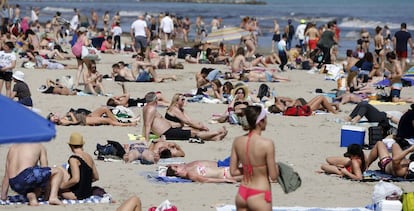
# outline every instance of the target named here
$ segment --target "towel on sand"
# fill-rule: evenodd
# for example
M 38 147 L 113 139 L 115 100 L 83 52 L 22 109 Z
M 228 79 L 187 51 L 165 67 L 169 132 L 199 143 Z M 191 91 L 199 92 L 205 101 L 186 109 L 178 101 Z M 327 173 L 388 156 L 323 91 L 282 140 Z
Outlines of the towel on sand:
M 336 208 L 329 208 L 311 207 L 272 207 L 272 211 L 369 211 L 371 210 L 362 207 L 352 208 L 344 208 L 340 207 Z M 218 206 L 216 207 L 216 211 L 236 211 L 236 206 L 234 205 L 224 205 L 222 206 Z
M 92 196 L 86 199 L 80 200 L 68 200 L 66 199 L 62 200 L 63 205 L 64 204 L 73 204 L 92 203 L 111 203 L 112 201 L 112 197 L 108 194 L 107 194 L 103 196 L 105 197 L 96 196 Z M 26 196 L 20 195 L 15 195 L 13 196 L 8 196 L 8 200 L 4 201 L 0 199 L 0 205 L 9 205 L 24 204 L 28 204 L 28 200 L 27 200 Z M 48 204 L 48 202 L 40 198 L 39 200 L 39 204 Z

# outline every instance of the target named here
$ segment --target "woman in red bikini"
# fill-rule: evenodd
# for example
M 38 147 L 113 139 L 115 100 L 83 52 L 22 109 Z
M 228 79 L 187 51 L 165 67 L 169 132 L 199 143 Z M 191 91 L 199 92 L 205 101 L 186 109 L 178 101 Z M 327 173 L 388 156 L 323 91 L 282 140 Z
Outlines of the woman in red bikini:
M 347 177 L 351 179 L 358 180 L 363 180 L 363 173 L 366 169 L 366 163 L 365 161 L 366 159 L 361 145 L 356 144 L 352 144 L 348 146 L 346 154 L 342 157 L 329 157 L 325 159 L 327 163 L 322 165 L 320 173 L 335 174 Z
M 243 175 L 239 190 L 235 200 L 236 204 L 237 210 L 272 210 L 272 204 L 271 187 L 270 182 L 274 181 L 278 178 L 279 170 L 275 158 L 275 148 L 272 140 L 261 136 L 261 132 L 265 130 L 267 125 L 266 110 L 259 106 L 247 106 L 244 111 L 248 125 L 249 133 L 245 135 L 236 138 L 233 143 L 231 155 L 230 171 L 231 175 Z M 243 167 L 240 168 L 240 163 Z

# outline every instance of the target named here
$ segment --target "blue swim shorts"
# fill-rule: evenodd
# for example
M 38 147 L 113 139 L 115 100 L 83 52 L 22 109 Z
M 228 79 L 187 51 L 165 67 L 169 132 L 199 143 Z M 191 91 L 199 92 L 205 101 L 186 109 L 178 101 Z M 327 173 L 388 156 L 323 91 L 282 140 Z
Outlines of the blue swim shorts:
M 45 188 L 47 185 L 51 176 L 51 168 L 49 167 L 41 167 L 37 166 L 35 167 L 31 167 L 27 168 L 21 172 L 15 177 L 9 179 L 9 183 L 11 188 L 16 192 L 20 194 L 25 195 L 30 192 L 33 192 L 35 188 Z

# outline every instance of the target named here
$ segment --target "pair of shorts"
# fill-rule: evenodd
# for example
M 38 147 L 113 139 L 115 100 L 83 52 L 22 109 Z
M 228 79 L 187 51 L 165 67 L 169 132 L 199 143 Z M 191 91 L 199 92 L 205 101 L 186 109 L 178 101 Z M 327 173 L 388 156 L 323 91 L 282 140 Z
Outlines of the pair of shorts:
M 394 98 L 400 98 L 401 90 L 399 89 L 391 89 L 390 93 L 390 97 L 391 99 Z
M 13 73 L 11 72 L 6 72 L 0 71 L 0 80 L 8 81 L 12 81 L 12 77 Z
M 280 34 L 273 34 L 272 40 L 276 42 L 279 42 L 281 38 Z
M 273 82 L 273 80 L 272 73 L 271 73 L 267 71 L 265 73 L 266 81 L 269 82 Z
M 396 51 L 397 56 L 399 59 L 403 59 L 407 58 L 408 52 L 406 51 Z
M 144 70 L 143 71 L 142 69 L 137 77 L 136 82 L 149 82 L 151 81 L 151 77 L 150 73 Z
M 44 167 L 34 166 L 36 167 L 31 167 L 27 168 L 20 173 L 15 177 L 9 179 L 9 183 L 11 188 L 16 192 L 20 194 L 25 195 L 30 192 L 32 192 L 37 188 L 45 188 L 49 182 L 51 175 L 51 168 L 49 167 Z
M 134 45 L 136 50 L 141 49 L 145 49 L 147 46 L 147 38 L 144 36 L 136 36 L 135 39 L 135 45 Z
M 184 130 L 181 128 L 171 128 L 164 132 L 163 136 L 164 134 L 167 140 L 189 140 L 191 137 L 191 130 Z
M 33 107 L 33 102 L 31 98 L 32 97 L 26 97 L 19 99 L 18 102 L 19 103 L 26 106 L 31 107 Z

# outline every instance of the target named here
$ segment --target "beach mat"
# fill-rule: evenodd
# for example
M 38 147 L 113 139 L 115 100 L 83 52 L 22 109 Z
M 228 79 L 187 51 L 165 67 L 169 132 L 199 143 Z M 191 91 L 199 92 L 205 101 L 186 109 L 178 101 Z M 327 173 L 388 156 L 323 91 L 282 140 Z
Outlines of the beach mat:
M 374 105 L 404 105 L 407 103 L 405 102 L 386 102 L 375 100 L 371 100 L 370 99 L 369 104 Z
M 96 203 L 112 203 L 112 198 L 109 194 L 103 197 L 97 196 L 92 196 L 86 199 L 80 200 L 68 200 L 66 199 L 62 200 L 63 205 L 64 204 L 77 204 Z M 12 196 L 8 196 L 8 198 L 6 201 L 0 200 L 0 205 L 11 205 L 28 204 L 28 200 L 27 200 L 26 196 L 20 195 L 16 195 Z M 39 204 L 43 205 L 47 205 L 49 203 L 41 198 L 39 200 Z
M 362 182 L 373 182 L 383 180 L 383 181 L 394 182 L 413 182 L 414 180 L 414 179 L 407 179 L 400 177 L 395 177 L 395 176 L 384 173 L 379 170 L 368 170 L 363 173 L 363 178 Z
M 139 174 L 143 176 L 150 182 L 153 183 L 163 184 L 174 183 L 191 183 L 192 181 L 192 180 L 175 177 L 160 176 L 159 177 L 158 172 L 150 171 L 144 171 Z
M 345 208 L 340 207 L 336 208 L 328 208 L 310 207 L 272 207 L 272 211 L 369 211 L 371 210 L 362 207 L 352 208 Z M 220 206 L 216 207 L 216 211 L 236 211 L 236 206 L 234 205 L 222 205 L 224 206 Z

